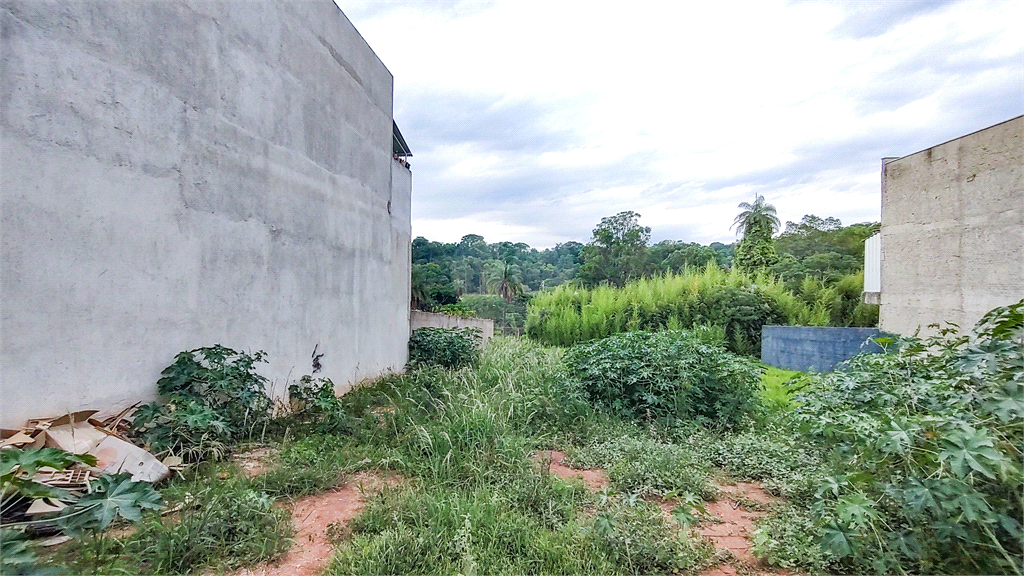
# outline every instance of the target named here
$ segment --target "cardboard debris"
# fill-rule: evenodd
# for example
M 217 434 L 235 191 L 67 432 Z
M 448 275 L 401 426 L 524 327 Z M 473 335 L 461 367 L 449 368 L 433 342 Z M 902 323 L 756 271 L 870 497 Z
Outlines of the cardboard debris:
M 109 435 L 87 422 L 76 422 L 52 426 L 45 431 L 46 437 L 46 446 L 59 448 L 74 454 L 87 454 Z
M 72 469 L 61 470 L 45 469 L 38 471 L 32 479 L 34 482 L 60 488 L 71 489 L 89 489 L 92 473 L 89 469 L 81 468 L 70 468 Z
M 72 540 L 72 537 L 65 535 L 57 535 L 37 543 L 41 546 L 46 547 L 50 547 L 58 545 Z
M 157 482 L 167 477 L 170 473 L 169 468 L 147 451 L 135 445 L 114 436 L 108 436 L 88 453 L 97 457 L 97 467 L 103 471 L 113 474 L 124 472 L 132 472 L 132 481 Z
M 97 457 L 96 470 L 113 474 L 130 471 L 133 481 L 157 482 L 169 476 L 171 469 L 147 451 L 125 440 L 120 434 L 125 431 L 130 420 L 129 413 L 138 405 L 133 405 L 118 412 L 101 415 L 102 420 L 95 418 L 97 410 L 89 410 L 68 414 L 58 418 L 30 419 L 26 428 L 20 431 L 5 430 L 1 447 L 15 446 L 28 448 L 55 447 L 76 454 L 88 454 Z M 89 469 L 76 465 L 65 471 L 41 471 L 34 480 L 41 483 L 61 488 L 88 488 Z M 179 464 L 172 459 L 168 459 L 171 464 Z
M 10 446 L 22 448 L 40 448 L 44 447 L 46 437 L 42 435 L 34 437 L 25 431 L 17 431 L 3 430 L 5 438 L 0 444 L 0 448 Z M 7 436 L 8 431 L 12 434 Z
M 59 512 L 67 506 L 59 500 L 50 498 L 41 498 L 33 501 L 25 513 L 28 516 Z

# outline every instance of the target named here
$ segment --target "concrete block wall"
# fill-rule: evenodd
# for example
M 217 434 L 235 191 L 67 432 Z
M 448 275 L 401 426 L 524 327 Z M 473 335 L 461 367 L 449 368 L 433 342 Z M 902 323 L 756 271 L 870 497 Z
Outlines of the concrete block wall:
M 2 426 L 20 426 L 25 418 L 154 398 L 156 380 L 178 351 L 219 343 L 239 350 L 266 350 L 269 362 L 260 368 L 280 394 L 289 380 L 311 372 L 311 353 L 318 344 L 323 373 L 342 387 L 364 378 L 402 369 L 408 354 L 411 172 L 392 160 L 392 75 L 333 2 L 78 1 L 0 0 L 0 159 L 2 259 L 0 266 Z
M 928 324 L 951 321 L 967 331 L 990 309 L 1024 299 L 1024 115 L 1002 123 L 910 155 L 884 161 L 882 179 L 881 278 L 880 328 L 887 332 L 909 335 L 920 329 L 922 335 L 934 333 Z
M 883 335 L 879 330 L 872 328 L 785 326 L 765 325 L 762 329 L 762 362 L 768 365 L 789 370 L 824 372 L 831 372 L 836 365 L 861 353 L 872 353 L 881 351 L 881 347 L 870 339 Z

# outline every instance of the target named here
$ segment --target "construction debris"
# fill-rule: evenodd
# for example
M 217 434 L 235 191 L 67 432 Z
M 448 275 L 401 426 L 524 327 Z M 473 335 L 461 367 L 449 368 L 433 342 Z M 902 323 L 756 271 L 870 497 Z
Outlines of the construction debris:
M 130 414 L 138 404 L 123 409 L 101 413 L 95 410 L 80 411 L 55 418 L 37 418 L 28 420 L 27 425 L 19 430 L 0 430 L 0 449 L 12 447 L 27 449 L 49 447 L 58 448 L 74 454 L 88 454 L 96 457 L 96 467 L 77 464 L 65 470 L 42 468 L 33 477 L 33 482 L 73 491 L 89 491 L 91 478 L 102 473 L 115 474 L 130 471 L 133 481 L 158 482 L 170 474 L 170 468 L 147 451 L 126 440 Z M 31 504 L 28 514 L 40 514 L 58 511 L 64 506 L 58 500 L 38 499 Z M 181 460 L 170 457 L 165 460 L 172 466 L 181 467 Z

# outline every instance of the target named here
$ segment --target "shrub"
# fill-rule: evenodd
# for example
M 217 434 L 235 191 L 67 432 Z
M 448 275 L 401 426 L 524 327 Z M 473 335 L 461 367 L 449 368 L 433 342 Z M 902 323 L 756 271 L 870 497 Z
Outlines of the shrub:
M 718 346 L 702 342 L 690 331 L 665 331 L 656 333 L 632 332 L 614 335 L 605 339 L 575 346 L 565 354 L 564 361 L 568 377 L 581 384 L 592 402 L 603 410 L 625 418 L 638 419 L 655 419 L 670 424 L 683 420 L 733 427 L 756 406 L 756 393 L 760 371 L 757 365 Z
M 228 444 L 251 436 L 267 422 L 272 402 L 265 389 L 266 379 L 255 372 L 254 364 L 265 360 L 263 351 L 248 354 L 217 345 L 179 353 L 173 364 L 162 371 L 163 377 L 157 382 L 159 394 L 167 400 L 143 405 L 133 414 L 132 431 L 155 453 L 169 452 L 179 454 L 187 460 L 220 459 L 226 454 Z
M 409 365 L 413 367 L 424 366 L 439 366 L 447 368 L 458 368 L 474 364 L 478 357 L 481 337 L 478 329 L 472 328 L 438 328 L 426 327 L 415 330 L 412 334 L 409 341 Z
M 892 573 L 908 571 L 930 573 L 1024 573 L 1022 542 L 1022 460 L 1024 401 L 1024 301 L 989 312 L 970 336 L 956 337 L 949 331 L 924 341 L 908 337 L 884 354 L 856 356 L 837 372 L 814 377 L 806 392 L 796 396 L 795 419 L 808 434 L 831 445 L 843 469 L 824 480 L 816 494 L 815 508 L 824 531 L 823 543 L 847 570 Z
M 298 382 L 288 385 L 289 405 L 291 412 L 284 420 L 294 424 L 305 433 L 339 433 L 343 431 L 347 422 L 346 414 L 343 409 L 341 399 L 336 395 L 333 382 L 327 378 L 315 379 L 308 375 L 304 375 Z
M 735 352 L 759 355 L 761 326 L 767 323 L 823 325 L 828 323 L 828 315 L 815 314 L 805 303 L 791 293 L 779 282 L 763 274 L 748 275 L 736 269 L 726 272 L 712 263 L 701 270 L 684 269 L 681 273 L 634 280 L 621 289 L 603 285 L 590 290 L 567 284 L 537 295 L 528 309 L 527 334 L 545 344 L 567 346 L 624 332 L 641 330 L 688 329 L 704 325 L 717 327 L 725 332 L 725 345 Z

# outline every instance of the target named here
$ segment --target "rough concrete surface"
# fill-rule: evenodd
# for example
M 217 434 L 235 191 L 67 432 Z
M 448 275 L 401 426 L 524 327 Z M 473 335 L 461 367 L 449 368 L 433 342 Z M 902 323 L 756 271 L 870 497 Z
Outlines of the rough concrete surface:
M 241 350 L 266 350 L 270 362 L 260 368 L 280 394 L 289 380 L 311 372 L 311 352 L 318 345 L 324 375 L 341 387 L 403 366 L 407 355 L 411 173 L 391 158 L 393 77 L 333 2 L 131 2 L 0 0 L 0 145 L 2 149 L 2 267 L 1 287 L 3 426 L 21 425 L 25 418 L 154 397 L 159 373 L 179 351 L 217 343 Z
M 763 325 L 762 330 L 762 342 L 761 361 L 768 365 L 789 370 L 824 372 L 831 372 L 839 362 L 845 361 L 862 352 L 872 353 L 881 351 L 881 347 L 871 339 L 883 335 L 876 328 L 788 326 Z
M 1024 299 L 1024 115 L 902 158 L 885 160 L 882 169 L 881 284 L 880 327 L 883 331 L 908 335 L 921 328 L 921 335 L 935 333 L 927 325 L 949 321 L 968 331 L 988 310 Z
M 485 344 L 494 335 L 494 320 L 478 318 L 467 318 L 445 314 L 426 312 L 418 310 L 411 310 L 410 331 L 425 327 L 444 328 L 476 328 L 480 330 L 482 339 L 481 344 Z

